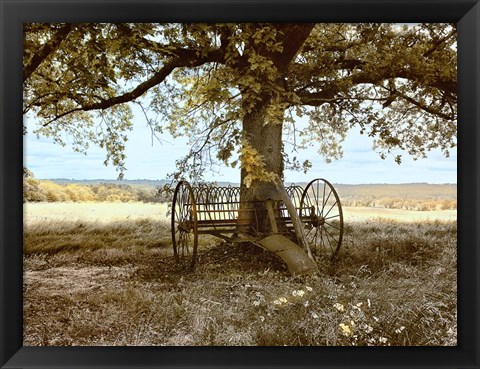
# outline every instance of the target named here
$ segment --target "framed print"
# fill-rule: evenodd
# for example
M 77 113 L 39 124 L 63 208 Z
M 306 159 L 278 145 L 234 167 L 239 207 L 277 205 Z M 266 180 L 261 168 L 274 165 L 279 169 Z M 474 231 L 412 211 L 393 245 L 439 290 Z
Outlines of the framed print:
M 480 6 L 477 0 L 294 1 L 278 0 L 253 1 L 21 1 L 0 0 L 1 25 L 0 310 L 0 368 L 200 367 L 239 368 L 432 367 L 479 368 L 479 172 Z

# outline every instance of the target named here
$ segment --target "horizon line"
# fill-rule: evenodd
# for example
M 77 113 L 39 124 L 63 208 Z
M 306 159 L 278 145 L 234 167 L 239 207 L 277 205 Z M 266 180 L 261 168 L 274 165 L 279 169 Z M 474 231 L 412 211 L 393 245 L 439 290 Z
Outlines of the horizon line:
M 36 177 L 36 179 L 41 180 L 48 180 L 53 181 L 57 180 L 74 181 L 113 181 L 117 182 L 128 181 L 134 181 L 171 182 L 174 180 L 164 179 L 150 179 L 146 178 L 126 179 L 101 178 L 81 179 L 61 177 L 51 178 L 42 178 Z M 416 184 L 439 185 L 458 185 L 458 182 L 427 182 L 424 181 L 420 182 L 389 182 L 351 183 L 331 182 L 332 184 L 339 185 L 412 185 Z M 212 182 L 229 183 L 239 185 L 239 182 L 235 181 L 221 180 L 211 180 L 203 182 Z M 312 180 L 308 180 L 306 181 L 286 181 L 285 183 L 289 184 L 302 183 L 308 183 Z M 193 181 L 189 181 L 187 182 L 196 183 Z M 313 180 L 317 178 L 311 179 Z

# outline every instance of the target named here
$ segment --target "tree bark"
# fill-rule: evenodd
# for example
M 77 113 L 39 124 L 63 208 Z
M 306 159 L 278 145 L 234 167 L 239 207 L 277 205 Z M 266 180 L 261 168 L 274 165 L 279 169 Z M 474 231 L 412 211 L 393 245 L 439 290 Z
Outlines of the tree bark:
M 305 236 L 300 218 L 294 205 L 284 187 L 284 170 L 283 155 L 282 132 L 283 122 L 281 121 L 276 124 L 265 124 L 266 113 L 270 99 L 266 94 L 258 103 L 255 109 L 245 115 L 243 122 L 243 129 L 244 137 L 250 146 L 261 155 L 267 172 L 275 173 L 276 177 L 274 181 L 253 181 L 249 187 L 245 186 L 244 178 L 249 174 L 243 167 L 241 173 L 239 226 L 238 230 L 240 233 L 268 235 L 273 233 L 275 227 L 272 227 L 271 220 L 268 214 L 266 202 L 271 201 L 278 205 L 272 210 L 279 215 L 278 203 L 283 202 L 292 221 L 297 243 L 306 250 L 309 257 L 313 260 L 312 254 Z M 277 224 L 281 231 L 285 231 L 281 224 Z
M 283 177 L 282 130 L 282 122 L 275 124 L 265 124 L 266 115 L 270 98 L 265 94 L 257 103 L 255 108 L 245 115 L 243 122 L 243 132 L 244 138 L 252 148 L 256 150 L 263 159 L 266 171 L 276 174 L 279 180 L 283 182 Z M 245 184 L 245 178 L 248 174 L 246 170 L 242 167 L 241 172 L 240 199 L 241 203 L 239 217 L 242 225 L 248 223 L 249 227 L 242 227 L 241 231 L 249 233 L 266 233 L 270 232 L 271 228 L 264 201 L 268 200 L 281 201 L 281 195 L 277 187 L 276 183 L 256 180 L 248 188 Z

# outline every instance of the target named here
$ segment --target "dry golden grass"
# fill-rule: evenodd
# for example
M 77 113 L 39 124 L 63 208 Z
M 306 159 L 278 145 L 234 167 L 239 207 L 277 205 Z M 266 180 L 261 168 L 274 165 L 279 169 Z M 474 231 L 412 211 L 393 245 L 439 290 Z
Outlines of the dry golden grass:
M 247 244 L 232 246 L 209 237 L 201 237 L 198 263 L 194 273 L 187 273 L 174 264 L 169 225 L 159 214 L 165 214 L 158 205 L 106 204 L 103 214 L 95 205 L 94 219 L 73 210 L 78 204 L 64 204 L 60 213 L 39 204 L 27 204 L 24 249 L 24 345 L 333 345 L 456 345 L 456 252 L 457 229 L 455 221 L 403 222 L 374 219 L 347 223 L 340 258 L 333 264 L 327 260 L 319 259 L 320 274 L 307 277 L 291 277 L 283 263 L 272 254 Z M 114 211 L 113 220 L 107 221 L 107 211 Z
M 129 220 L 146 219 L 169 222 L 169 218 L 167 215 L 169 204 L 165 203 L 158 203 L 154 204 L 150 203 L 135 202 L 127 203 L 112 203 L 102 202 L 92 203 L 41 202 L 37 203 L 24 203 L 24 214 L 26 223 L 29 224 L 37 222 L 70 220 L 68 221 L 100 222 L 104 223 L 108 222 Z M 349 222 L 364 221 L 368 219 L 387 219 L 405 222 L 430 221 L 440 220 L 445 221 L 455 221 L 457 217 L 457 210 L 451 210 L 419 211 L 409 210 L 362 207 L 343 207 L 345 222 Z
M 344 218 L 345 222 L 359 222 L 373 219 L 386 220 L 392 220 L 402 222 L 437 221 L 435 220 L 444 221 L 457 221 L 457 210 L 441 210 L 421 211 L 383 208 L 361 207 L 343 207 Z
M 342 204 L 349 206 L 378 207 L 393 209 L 415 210 L 419 211 L 436 210 L 455 210 L 457 207 L 457 184 L 439 184 L 413 183 L 411 184 L 378 184 L 356 185 L 337 185 L 335 186 L 342 200 Z
M 147 219 L 163 221 L 168 221 L 167 216 L 168 204 L 164 203 L 145 203 L 141 202 L 121 203 L 95 202 L 88 203 L 58 202 L 39 202 L 35 203 L 24 203 L 24 218 L 27 224 L 38 222 L 51 221 L 61 221 L 66 220 L 71 221 L 98 222 L 102 223 L 143 219 Z

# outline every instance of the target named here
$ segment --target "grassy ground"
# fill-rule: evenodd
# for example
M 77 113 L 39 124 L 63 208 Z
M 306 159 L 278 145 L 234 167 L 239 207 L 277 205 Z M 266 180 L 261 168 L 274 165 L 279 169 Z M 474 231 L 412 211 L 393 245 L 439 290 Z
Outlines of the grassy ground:
M 171 246 L 169 225 L 164 221 L 137 218 L 103 222 L 45 220 L 26 217 L 24 249 L 24 345 L 456 345 L 456 223 L 451 221 L 409 222 L 370 220 L 347 223 L 340 258 L 333 264 L 326 260 L 319 260 L 320 272 L 317 276 L 291 277 L 284 264 L 272 254 L 247 244 L 232 246 L 212 238 L 202 238 L 198 266 L 193 274 L 182 271 L 174 262 Z

